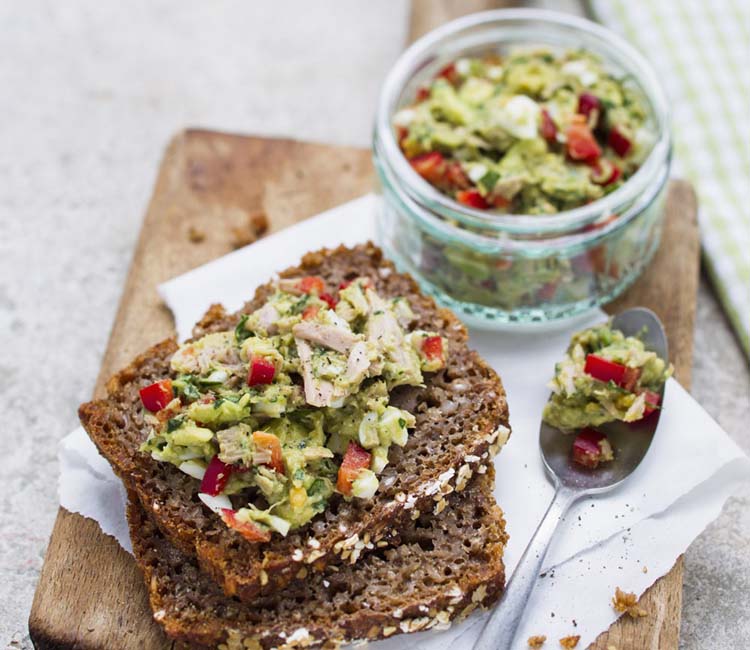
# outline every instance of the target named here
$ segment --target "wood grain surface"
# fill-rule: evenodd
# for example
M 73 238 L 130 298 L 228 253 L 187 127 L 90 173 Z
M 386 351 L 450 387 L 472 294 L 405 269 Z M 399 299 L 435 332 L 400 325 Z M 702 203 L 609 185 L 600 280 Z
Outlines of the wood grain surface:
M 255 138 L 191 130 L 178 135 L 168 147 L 141 232 L 94 393 L 100 397 L 106 379 L 143 348 L 174 333 L 172 318 L 156 294 L 156 284 L 231 251 L 240 235 L 250 240 L 258 233 L 259 215 L 266 216 L 269 231 L 277 230 L 364 193 L 372 187 L 373 177 L 369 151 L 284 140 Z M 153 621 L 141 577 L 131 557 L 94 522 L 61 508 L 55 523 L 28 623 L 31 637 L 39 650 L 177 650 Z M 609 308 L 614 311 L 636 304 L 652 307 L 665 321 L 678 380 L 689 387 L 698 267 L 698 237 L 695 198 L 688 184 L 675 182 L 670 190 L 662 245 L 649 269 L 629 292 Z M 602 650 L 676 649 L 678 644 L 682 586 L 682 563 L 680 559 L 670 573 L 656 581 L 640 601 L 650 615 L 640 620 L 620 619 L 590 647 Z M 462 14 L 516 4 L 512 2 L 480 0 L 413 0 L 409 40 L 413 40 L 427 31 Z
M 373 178 L 369 151 L 282 140 L 272 140 L 190 130 L 176 137 L 167 149 L 130 270 L 95 391 L 100 396 L 105 380 L 138 351 L 173 333 L 172 317 L 157 297 L 156 284 L 232 250 L 236 229 L 258 214 L 266 214 L 271 232 L 371 190 Z M 29 623 L 31 636 L 39 650 L 103 650 L 111 648 L 155 650 L 171 646 L 151 617 L 142 580 L 131 557 L 99 530 L 97 523 L 60 508 L 36 593 Z M 688 185 L 677 181 L 670 189 L 662 246 L 647 272 L 616 305 L 617 309 L 634 304 L 650 305 L 665 321 L 679 380 L 689 384 L 693 318 L 698 265 L 698 243 L 694 197 Z M 641 603 L 653 615 L 636 621 L 619 621 L 594 647 L 604 650 L 613 643 L 618 650 L 638 650 L 645 648 L 677 649 L 681 595 L 681 562 L 648 591 Z M 190 228 L 206 237 L 199 244 L 191 241 Z
M 284 140 L 243 137 L 191 130 L 177 136 L 167 149 L 132 262 L 95 389 L 95 395 L 102 396 L 106 380 L 139 351 L 175 333 L 172 318 L 155 291 L 158 283 L 232 251 L 236 238 L 235 228 L 244 228 L 257 214 L 266 214 L 271 232 L 368 192 L 374 183 L 369 151 Z M 103 534 L 95 522 L 60 508 L 53 530 L 31 610 L 29 632 L 39 650 L 153 650 L 171 648 L 171 643 L 152 620 L 143 580 L 133 560 L 112 538 Z M 190 228 L 206 236 L 199 244 L 191 240 Z

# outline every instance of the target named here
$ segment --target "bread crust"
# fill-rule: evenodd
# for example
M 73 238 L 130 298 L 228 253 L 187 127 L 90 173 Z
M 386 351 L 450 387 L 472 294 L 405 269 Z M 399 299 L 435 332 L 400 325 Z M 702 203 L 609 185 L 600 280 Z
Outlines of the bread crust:
M 310 570 L 318 571 L 331 564 L 352 563 L 378 544 L 398 542 L 398 530 L 423 512 L 441 513 L 447 494 L 464 488 L 473 474 L 486 472 L 494 454 L 509 436 L 507 403 L 500 378 L 475 352 L 468 350 L 466 329 L 450 311 L 437 307 L 432 299 L 422 295 L 412 277 L 398 273 L 377 247 L 370 243 L 352 248 L 327 249 L 305 255 L 300 265 L 283 271 L 280 276 L 321 275 L 332 290 L 342 281 L 361 275 L 371 276 L 381 296 L 407 296 L 416 315 L 415 328 L 437 330 L 448 339 L 447 368 L 427 378 L 423 389 L 398 388 L 392 396 L 393 402 L 414 412 L 418 421 L 406 447 L 391 449 L 391 461 L 381 476 L 381 487 L 373 500 L 347 502 L 335 494 L 328 510 L 301 529 L 265 544 L 249 543 L 204 507 L 197 496 L 199 484 L 170 464 L 157 462 L 138 449 L 150 428 L 143 422 L 138 389 L 170 374 L 169 361 L 177 346 L 174 339 L 165 340 L 146 351 L 109 381 L 107 398 L 80 405 L 79 414 L 82 424 L 102 454 L 167 537 L 183 553 L 196 556 L 203 571 L 220 584 L 226 593 L 250 602 L 260 594 L 274 593 Z M 258 288 L 253 299 L 235 314 L 227 314 L 221 306 L 213 305 L 194 330 L 194 336 L 232 328 L 241 316 L 261 306 L 273 290 L 271 282 Z
M 131 493 L 128 512 L 135 557 L 144 575 L 154 616 L 170 637 L 195 647 L 234 650 L 335 646 L 356 641 L 371 641 L 406 632 L 448 627 L 454 619 L 467 615 L 477 607 L 488 607 L 498 599 L 504 587 L 504 568 L 502 557 L 507 540 L 502 513 L 493 501 L 491 474 L 475 478 L 465 492 L 451 494 L 446 515 L 438 520 L 428 514 L 408 524 L 402 532 L 402 544 L 396 549 L 379 550 L 366 556 L 357 566 L 331 567 L 309 577 L 306 583 L 296 583 L 249 606 L 226 596 L 216 584 L 202 575 L 194 560 L 174 549 L 142 507 L 136 496 Z

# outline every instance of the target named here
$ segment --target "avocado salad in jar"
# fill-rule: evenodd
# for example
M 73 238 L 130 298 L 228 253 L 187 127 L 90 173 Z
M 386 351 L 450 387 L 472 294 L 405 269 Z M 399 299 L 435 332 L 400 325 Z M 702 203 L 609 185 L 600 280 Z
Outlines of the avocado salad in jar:
M 397 111 L 393 118 L 394 133 L 400 149 L 415 172 L 442 194 L 454 200 L 460 208 L 483 211 L 489 223 L 493 216 L 518 215 L 547 217 L 585 206 L 617 190 L 637 171 L 650 152 L 655 139 L 648 104 L 631 79 L 613 75 L 596 55 L 580 50 L 526 49 L 514 50 L 503 56 L 494 53 L 456 59 L 418 89 L 413 102 Z M 573 303 L 610 290 L 629 270 L 640 249 L 650 244 L 650 222 L 633 233 L 618 233 L 610 242 L 586 248 L 571 256 L 521 256 L 481 251 L 431 232 L 419 232 L 420 272 L 449 296 L 461 296 L 460 300 L 510 311 L 546 303 Z M 607 213 L 579 230 L 595 233 L 616 221 L 617 215 Z M 475 232 L 492 237 L 491 223 L 487 228 L 475 227 Z M 447 220 L 460 229 L 468 226 Z
M 399 145 L 415 171 L 435 187 L 467 207 L 513 214 L 536 215 L 553 214 L 585 205 L 616 189 L 636 171 L 650 150 L 654 138 L 646 123 L 648 112 L 643 100 L 626 81 L 607 72 L 602 62 L 592 53 L 572 50 L 558 55 L 547 49 L 513 51 L 505 58 L 493 54 L 475 58 L 462 58 L 442 69 L 428 85 L 420 87 L 413 104 L 402 109 L 393 117 Z

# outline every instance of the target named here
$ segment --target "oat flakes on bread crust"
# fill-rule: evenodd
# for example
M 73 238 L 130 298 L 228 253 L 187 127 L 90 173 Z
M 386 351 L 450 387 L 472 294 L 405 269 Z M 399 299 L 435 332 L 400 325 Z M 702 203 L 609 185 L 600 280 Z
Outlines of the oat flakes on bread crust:
M 310 647 L 381 638 L 410 631 L 447 627 L 452 619 L 469 613 L 474 607 L 491 605 L 499 596 L 504 586 L 503 550 L 507 540 L 503 517 L 492 496 L 493 472 L 475 478 L 464 492 L 451 494 L 446 512 L 440 519 L 427 514 L 405 526 L 398 547 L 380 549 L 367 555 L 355 566 L 331 567 L 272 595 L 259 597 L 252 606 L 227 597 L 219 586 L 202 574 L 193 557 L 186 556 L 169 543 L 140 505 L 132 494 L 128 512 L 135 557 L 144 574 L 155 619 L 163 626 L 169 636 L 197 647 L 233 650 Z
M 160 463 L 138 450 L 148 431 L 143 421 L 138 392 L 139 388 L 170 374 L 169 361 L 177 346 L 174 340 L 163 341 L 140 356 L 108 383 L 108 398 L 81 405 L 78 415 L 91 438 L 171 541 L 185 553 L 196 556 L 203 570 L 223 586 L 226 593 L 250 601 L 260 593 L 271 593 L 312 569 L 319 570 L 329 564 L 352 563 L 378 543 L 387 542 L 393 533 L 423 511 L 439 513 L 445 506 L 444 496 L 456 489 L 461 490 L 473 474 L 485 472 L 495 451 L 504 443 L 509 432 L 506 398 L 499 377 L 466 345 L 467 331 L 451 312 L 437 307 L 432 299 L 421 294 L 411 277 L 397 273 L 375 245 L 368 244 L 349 249 L 344 247 L 307 254 L 299 266 L 285 270 L 281 276 L 321 275 L 332 290 L 343 281 L 362 274 L 372 278 L 381 296 L 407 296 L 417 319 L 413 327 L 440 331 L 448 340 L 447 368 L 429 377 L 424 388 L 397 388 L 391 402 L 412 411 L 418 420 L 405 448 L 391 448 L 390 462 L 381 476 L 381 487 L 373 499 L 347 502 L 335 494 L 328 509 L 309 524 L 283 538 L 277 535 L 267 544 L 252 544 L 230 529 L 197 499 L 199 483 L 168 463 Z M 262 305 L 272 288 L 270 283 L 257 289 L 255 296 L 239 313 L 227 314 L 220 306 L 213 306 L 195 329 L 195 336 L 234 327 L 241 314 Z

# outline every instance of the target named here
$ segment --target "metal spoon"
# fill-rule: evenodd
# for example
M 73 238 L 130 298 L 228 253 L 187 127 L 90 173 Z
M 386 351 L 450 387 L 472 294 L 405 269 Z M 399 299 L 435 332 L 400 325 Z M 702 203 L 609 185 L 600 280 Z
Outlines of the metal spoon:
M 584 497 L 606 493 L 619 485 L 636 469 L 648 451 L 658 425 L 659 411 L 637 424 L 612 423 L 602 427 L 615 451 L 615 460 L 591 471 L 570 460 L 570 450 L 573 438 L 542 422 L 540 429 L 540 449 L 546 472 L 556 490 L 554 498 L 527 547 L 513 574 L 502 599 L 488 620 L 473 650 L 508 650 L 511 646 L 537 579 L 541 571 L 548 548 L 560 521 L 572 504 Z M 632 308 L 614 317 L 613 326 L 628 336 L 640 335 L 646 346 L 664 360 L 668 360 L 668 346 L 662 323 L 652 311 L 644 308 Z

